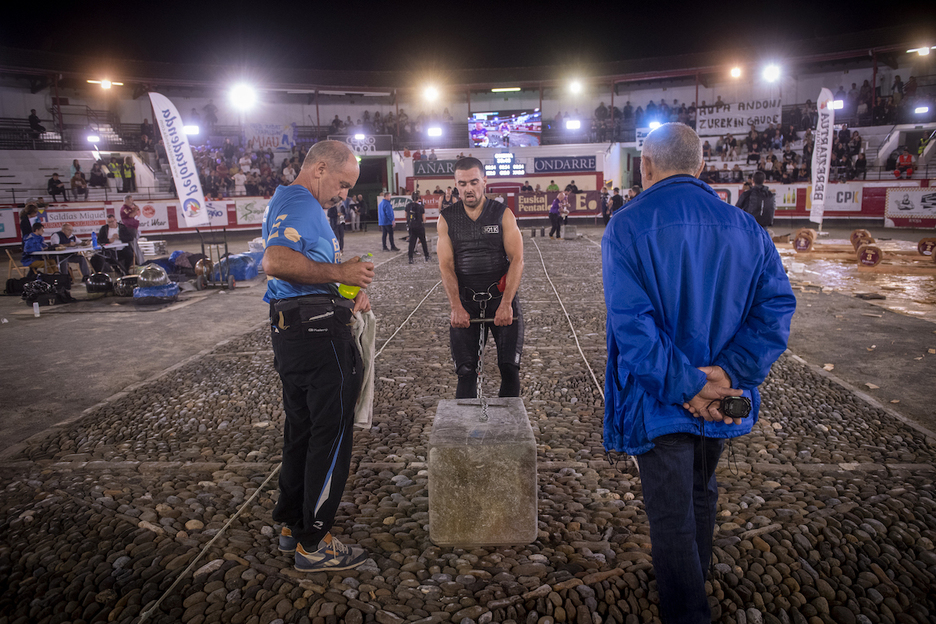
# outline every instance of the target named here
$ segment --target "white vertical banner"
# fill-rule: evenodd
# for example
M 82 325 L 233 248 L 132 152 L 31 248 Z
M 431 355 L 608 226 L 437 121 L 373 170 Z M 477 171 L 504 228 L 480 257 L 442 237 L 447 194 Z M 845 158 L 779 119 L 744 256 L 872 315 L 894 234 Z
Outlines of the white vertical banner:
M 183 126 L 183 122 L 176 108 L 169 99 L 159 93 L 149 92 L 169 160 L 178 195 L 182 206 L 182 211 L 188 227 L 210 224 L 210 218 L 198 174 L 198 170 Z
M 834 143 L 834 124 L 833 95 L 829 89 L 823 87 L 817 100 L 818 118 L 814 141 L 814 146 L 812 158 L 812 183 L 810 211 L 809 221 L 818 223 L 821 228 L 826 200 L 829 189 L 829 180 L 831 156 L 831 150 Z

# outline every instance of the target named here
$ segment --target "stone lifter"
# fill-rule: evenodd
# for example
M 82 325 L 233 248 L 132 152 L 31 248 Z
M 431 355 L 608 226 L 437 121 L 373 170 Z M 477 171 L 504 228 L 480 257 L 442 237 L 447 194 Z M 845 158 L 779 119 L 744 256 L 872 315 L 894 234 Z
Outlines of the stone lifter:
M 483 165 L 476 157 L 461 158 L 455 165 L 455 182 L 461 201 L 442 210 L 438 223 L 438 253 L 443 283 L 451 306 L 450 343 L 458 380 L 456 398 L 473 398 L 477 396 L 477 370 L 481 332 L 490 329 L 496 343 L 501 380 L 499 397 L 520 396 L 519 368 L 523 342 L 523 318 L 517 295 L 523 269 L 523 241 L 515 217 L 503 204 L 485 198 L 486 179 Z M 493 318 L 493 323 L 470 323 L 470 319 Z

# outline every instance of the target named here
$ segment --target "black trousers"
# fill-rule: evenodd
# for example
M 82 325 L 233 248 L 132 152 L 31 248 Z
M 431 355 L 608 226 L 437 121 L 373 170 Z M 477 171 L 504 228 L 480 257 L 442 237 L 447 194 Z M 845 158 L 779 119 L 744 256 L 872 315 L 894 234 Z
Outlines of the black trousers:
M 493 335 L 497 349 L 497 361 L 501 376 L 501 384 L 499 396 L 519 396 L 519 367 L 522 354 L 524 335 L 524 322 L 519 300 L 516 296 L 512 302 L 513 316 L 517 318 L 510 326 L 495 326 L 493 322 L 472 324 L 467 328 L 450 327 L 450 344 L 458 381 L 456 398 L 473 398 L 477 396 L 477 379 L 478 349 L 482 331 L 485 331 L 485 343 L 488 332 Z M 480 303 L 462 299 L 462 303 L 471 318 L 480 318 Z M 498 298 L 487 302 L 485 317 L 493 318 L 502 299 Z M 485 367 L 489 373 L 491 367 Z
M 396 248 L 394 240 L 393 225 L 384 225 L 380 227 L 382 231 L 382 247 L 385 251 L 389 249 L 395 250 Z M 388 249 L 387 243 L 387 239 L 389 235 L 390 246 Z
M 339 251 L 343 253 L 345 224 L 340 223 L 335 226 L 334 231 L 335 236 L 339 243 Z
M 421 243 L 424 255 L 427 260 L 430 257 L 426 240 L 426 235 L 424 227 L 418 228 L 409 228 L 408 253 L 409 260 L 413 260 L 415 248 L 416 248 L 417 240 Z
M 275 367 L 282 381 L 284 410 L 286 415 L 281 470 L 279 480 L 280 496 L 272 515 L 273 519 L 289 526 L 293 534 L 307 550 L 317 549 L 319 541 L 331 530 L 349 472 L 351 454 L 354 409 L 362 383 L 362 360 L 350 332 L 351 310 L 340 303 L 304 303 L 300 300 L 292 299 L 271 304 L 271 328 Z
M 551 239 L 555 236 L 560 236 L 560 231 L 561 219 L 559 214 L 555 213 L 549 213 L 551 228 L 549 235 Z

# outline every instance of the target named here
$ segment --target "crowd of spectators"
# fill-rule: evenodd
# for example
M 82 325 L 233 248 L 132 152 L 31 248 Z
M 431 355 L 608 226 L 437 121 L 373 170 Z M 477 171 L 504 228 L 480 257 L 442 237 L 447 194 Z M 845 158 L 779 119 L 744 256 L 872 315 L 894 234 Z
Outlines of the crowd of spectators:
M 392 111 L 384 115 L 377 111 L 372 114 L 366 110 L 362 113 L 361 118 L 354 120 L 348 115 L 344 121 L 337 114 L 328 127 L 328 134 L 335 135 L 363 134 L 370 135 L 392 135 L 404 141 L 411 140 L 421 140 L 429 126 L 433 125 L 455 123 L 447 107 L 440 114 L 435 110 L 421 111 L 412 118 L 401 108 L 396 116 Z

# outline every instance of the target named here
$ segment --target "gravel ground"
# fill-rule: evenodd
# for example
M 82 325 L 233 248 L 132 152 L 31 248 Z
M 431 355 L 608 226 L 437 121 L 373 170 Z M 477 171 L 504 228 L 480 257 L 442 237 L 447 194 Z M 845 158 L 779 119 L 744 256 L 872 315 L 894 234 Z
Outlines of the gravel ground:
M 0 624 L 35 622 L 137 622 L 214 538 L 194 568 L 168 595 L 149 621 L 170 623 L 401 622 L 633 623 L 658 621 L 658 598 L 651 563 L 649 531 L 635 465 L 622 456 L 609 465 L 601 448 L 603 402 L 540 263 L 537 247 L 528 239 L 522 297 L 527 324 L 522 386 L 539 453 L 539 538 L 528 546 L 467 550 L 435 547 L 428 539 L 427 443 L 437 401 L 454 395 L 455 381 L 447 345 L 447 303 L 439 286 L 378 358 L 374 426 L 355 435 L 352 469 L 334 531 L 344 540 L 365 546 L 373 558 L 357 570 L 329 575 L 297 573 L 275 549 L 275 479 L 261 487 L 279 461 L 283 413 L 266 330 L 245 334 L 32 444 L 0 469 Z M 792 357 L 783 357 L 763 386 L 764 410 L 752 434 L 734 442 L 717 470 L 720 484 L 714 568 L 709 587 L 715 621 L 730 623 L 927 623 L 936 618 L 936 501 L 933 442 Z M 536 241 L 600 386 L 603 382 L 605 346 L 599 251 L 592 241 Z M 369 291 L 379 317 L 378 344 L 385 342 L 438 280 L 438 266 L 396 259 L 386 265 Z M 497 372 L 486 378 L 485 391 L 495 394 Z

